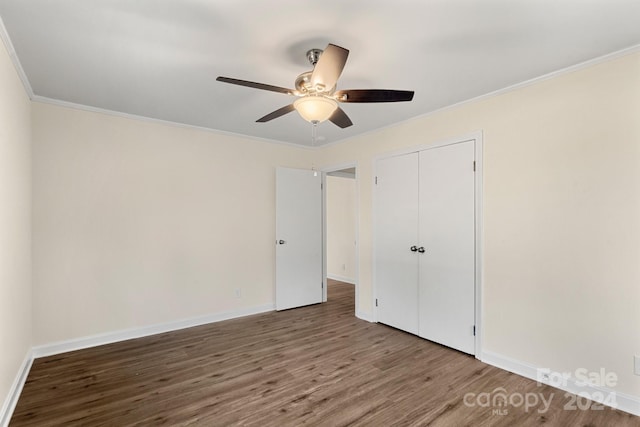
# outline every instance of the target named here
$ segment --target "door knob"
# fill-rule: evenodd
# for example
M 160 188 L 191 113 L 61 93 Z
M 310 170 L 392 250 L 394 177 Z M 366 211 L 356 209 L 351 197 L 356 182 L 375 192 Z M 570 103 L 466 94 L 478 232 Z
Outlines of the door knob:
M 283 240 L 279 240 L 277 243 L 281 245 L 285 244 L 286 242 Z
M 421 247 L 416 250 L 420 253 L 425 253 L 425 248 L 423 247 Z
M 419 249 L 415 246 L 411 246 L 410 249 L 412 252 L 417 252 L 418 250 Z

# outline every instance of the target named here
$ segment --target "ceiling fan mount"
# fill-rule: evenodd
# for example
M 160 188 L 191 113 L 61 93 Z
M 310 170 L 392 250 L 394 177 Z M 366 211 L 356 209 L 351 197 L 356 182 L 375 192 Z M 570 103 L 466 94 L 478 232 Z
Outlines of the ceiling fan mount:
M 282 116 L 296 109 L 305 120 L 315 124 L 328 120 L 343 129 L 353 124 L 345 112 L 337 104 L 346 102 L 355 103 L 371 103 L 412 101 L 414 91 L 408 91 L 377 89 L 363 89 L 341 90 L 336 92 L 337 82 L 345 66 L 349 51 L 337 45 L 329 44 L 325 50 L 317 49 L 310 49 L 306 55 L 309 62 L 313 66 L 313 70 L 302 73 L 295 79 L 295 89 L 289 89 L 261 83 L 219 76 L 216 80 L 227 83 L 286 94 L 298 97 L 294 102 L 262 117 L 256 122 L 266 122 Z
M 307 51 L 306 56 L 308 60 L 314 68 L 323 52 L 323 51 L 324 50 L 315 48 L 316 49 L 311 49 Z

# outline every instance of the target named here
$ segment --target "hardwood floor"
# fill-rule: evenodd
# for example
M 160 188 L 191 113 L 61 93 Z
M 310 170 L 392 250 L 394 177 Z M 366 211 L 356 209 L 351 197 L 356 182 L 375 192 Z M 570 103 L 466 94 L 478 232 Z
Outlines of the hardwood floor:
M 605 407 L 601 410 L 563 410 L 569 400 L 563 392 L 482 363 L 471 357 L 386 326 L 365 322 L 354 317 L 354 289 L 352 285 L 330 282 L 328 303 L 291 310 L 257 315 L 35 360 L 11 421 L 11 426 L 120 426 L 143 425 L 216 426 L 239 425 L 255 426 L 344 425 L 379 426 L 528 426 L 544 424 L 558 426 L 640 426 L 640 418 Z M 494 398 L 500 386 L 508 396 L 543 396 L 552 403 L 546 412 L 542 403 L 527 409 L 516 398 L 510 406 L 483 406 L 482 392 Z

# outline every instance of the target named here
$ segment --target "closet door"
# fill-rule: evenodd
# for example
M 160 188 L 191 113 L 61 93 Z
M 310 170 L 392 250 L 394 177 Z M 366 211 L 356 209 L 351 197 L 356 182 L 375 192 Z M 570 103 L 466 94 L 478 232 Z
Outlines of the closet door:
M 377 319 L 380 322 L 418 335 L 418 254 L 417 250 L 418 214 L 418 153 L 411 154 L 382 159 L 377 162 L 376 177 L 377 181 L 375 199 L 375 247 Z
M 467 353 L 475 354 L 475 342 L 473 331 L 475 320 L 475 202 L 474 141 L 470 141 L 427 150 L 420 152 L 420 210 L 419 241 L 424 250 L 420 255 L 419 299 L 420 303 L 419 336 Z

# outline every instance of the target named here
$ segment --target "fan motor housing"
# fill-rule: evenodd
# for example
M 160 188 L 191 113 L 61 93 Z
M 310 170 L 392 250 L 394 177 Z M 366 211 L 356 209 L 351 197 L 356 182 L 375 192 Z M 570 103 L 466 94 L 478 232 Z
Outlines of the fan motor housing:
M 298 76 L 295 81 L 295 89 L 302 95 L 312 94 L 331 95 L 335 91 L 336 85 L 331 88 L 313 87 L 311 83 L 311 78 L 313 71 L 307 71 Z M 314 48 L 309 50 L 306 55 L 308 60 L 314 68 L 323 52 L 323 50 Z
M 301 74 L 296 78 L 295 85 L 296 89 L 300 92 L 305 94 L 310 93 L 312 88 L 311 83 L 311 79 L 312 71 L 308 71 Z

